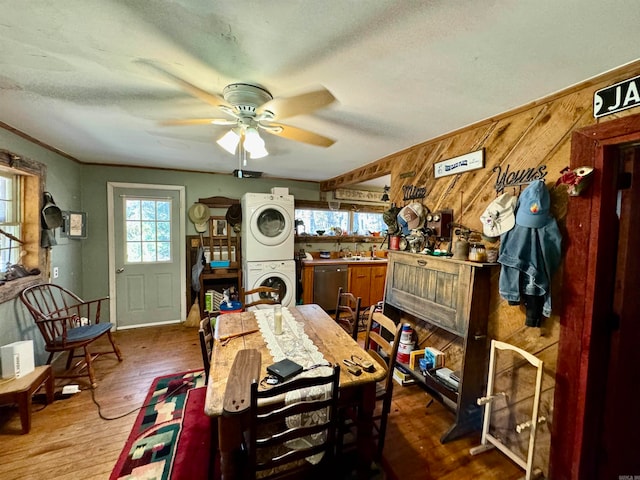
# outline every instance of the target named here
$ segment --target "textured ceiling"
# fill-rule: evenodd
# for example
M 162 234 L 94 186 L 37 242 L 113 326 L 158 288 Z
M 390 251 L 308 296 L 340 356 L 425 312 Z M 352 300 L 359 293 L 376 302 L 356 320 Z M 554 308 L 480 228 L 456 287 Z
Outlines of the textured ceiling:
M 377 0 L 325 1 L 85 0 L 0 0 L 0 121 L 83 162 L 143 166 L 229 173 L 238 167 L 238 160 L 214 143 L 229 127 L 208 125 L 188 126 L 161 126 L 162 120 L 221 116 L 215 108 L 189 94 L 162 75 L 138 62 L 144 58 L 209 92 L 220 93 L 227 84 L 240 81 L 258 82 L 277 97 L 299 94 L 321 85 L 329 89 L 339 101 L 321 110 L 282 121 L 337 140 L 330 148 L 317 147 L 262 133 L 270 156 L 249 162 L 245 169 L 262 171 L 268 176 L 322 181 L 421 142 L 535 100 L 638 58 L 640 3 L 636 0 L 567 0 L 389 1 Z

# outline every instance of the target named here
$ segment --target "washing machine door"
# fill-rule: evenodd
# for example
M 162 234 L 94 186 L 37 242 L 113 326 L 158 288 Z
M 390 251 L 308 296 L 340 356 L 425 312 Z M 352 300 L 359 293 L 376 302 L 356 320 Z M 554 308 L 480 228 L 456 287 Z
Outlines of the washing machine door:
M 293 234 L 293 219 L 288 211 L 280 206 L 271 204 L 272 205 L 265 205 L 256 209 L 253 213 L 250 220 L 250 224 L 251 233 L 258 242 L 266 246 L 271 246 L 280 245 Z
M 285 277 L 277 273 L 271 273 L 261 278 L 254 284 L 252 288 L 263 286 L 279 289 L 283 292 L 283 298 L 280 299 L 280 303 L 284 306 L 288 306 L 295 303 L 293 296 L 294 288 L 290 281 Z

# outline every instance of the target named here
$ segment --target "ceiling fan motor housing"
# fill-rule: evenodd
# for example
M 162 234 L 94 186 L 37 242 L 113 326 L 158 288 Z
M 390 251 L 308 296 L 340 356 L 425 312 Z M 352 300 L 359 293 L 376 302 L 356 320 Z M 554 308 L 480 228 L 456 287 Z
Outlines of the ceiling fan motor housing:
M 246 83 L 234 83 L 225 87 L 223 91 L 223 96 L 226 101 L 237 109 L 239 115 L 244 116 L 255 116 L 256 108 L 265 103 L 273 99 L 273 97 L 269 91 L 260 86 Z

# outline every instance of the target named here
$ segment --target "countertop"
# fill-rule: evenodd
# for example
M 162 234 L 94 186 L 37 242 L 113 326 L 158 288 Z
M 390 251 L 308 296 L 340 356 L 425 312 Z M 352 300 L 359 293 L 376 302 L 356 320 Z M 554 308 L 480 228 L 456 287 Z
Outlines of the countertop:
M 320 258 L 311 260 L 302 260 L 302 264 L 307 266 L 326 265 L 334 265 L 345 264 L 349 265 L 368 264 L 377 264 L 386 265 L 388 262 L 388 258 L 376 257 L 373 259 L 370 257 L 363 257 L 359 260 L 355 260 L 352 258 L 340 258 L 324 259 Z

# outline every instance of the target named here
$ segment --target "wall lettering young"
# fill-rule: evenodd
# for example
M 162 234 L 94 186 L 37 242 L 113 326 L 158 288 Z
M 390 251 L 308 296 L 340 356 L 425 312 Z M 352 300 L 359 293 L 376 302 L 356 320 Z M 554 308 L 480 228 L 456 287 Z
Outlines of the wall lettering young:
M 496 191 L 501 192 L 506 188 L 530 183 L 536 180 L 545 178 L 548 172 L 546 170 L 546 165 L 524 169 L 510 171 L 510 165 L 507 165 L 503 172 L 501 165 L 493 168 L 493 172 L 497 172 L 496 181 L 494 187 Z

